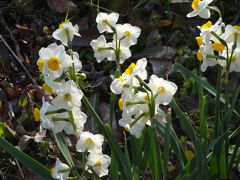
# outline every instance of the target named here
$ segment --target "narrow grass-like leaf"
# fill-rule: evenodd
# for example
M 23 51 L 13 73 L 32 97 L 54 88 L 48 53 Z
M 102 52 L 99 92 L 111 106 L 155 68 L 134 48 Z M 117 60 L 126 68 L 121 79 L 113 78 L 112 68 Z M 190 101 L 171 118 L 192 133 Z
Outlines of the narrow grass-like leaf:
M 182 169 L 183 170 L 187 163 L 187 159 L 183 151 L 179 140 L 178 137 L 175 132 L 173 128 L 170 123 L 170 141 L 171 147 L 173 150 L 178 159 L 179 162 Z M 162 132 L 165 134 L 166 127 L 166 123 L 165 123 L 158 121 L 157 122 L 157 128 Z
M 176 63 L 174 69 L 175 67 L 175 70 L 180 72 L 187 76 L 192 78 L 192 79 L 198 83 L 200 83 L 200 78 L 195 74 L 190 71 L 178 63 Z M 208 91 L 210 93 L 215 96 L 216 96 L 216 89 L 208 83 L 206 81 L 202 81 L 202 87 Z M 238 112 L 234 109 L 233 111 L 235 115 L 239 118 L 240 118 L 240 116 L 239 112 Z M 221 95 L 220 100 L 223 103 L 225 103 L 224 97 L 222 96 Z
M 164 137 L 163 154 L 163 180 L 166 180 L 168 167 L 169 154 L 170 146 L 170 134 L 171 118 L 171 112 L 170 110 L 167 114 L 167 119 L 166 117 L 167 122 L 166 123 L 166 127 Z
M 34 173 L 39 176 L 43 179 L 48 180 L 54 180 L 51 175 L 50 170 L 37 161 L 15 147 L 2 138 L 0 136 L 0 148 L 3 149 L 9 153 L 14 157 L 21 163 L 26 167 L 32 171 Z
M 111 179 L 118 180 L 119 179 L 118 170 L 118 166 L 117 162 L 118 164 L 116 157 L 114 153 L 112 151 L 111 156 L 111 162 L 110 169 L 109 178 Z
M 152 162 L 151 164 L 150 162 L 150 168 L 152 176 L 152 179 L 157 180 L 163 179 L 163 171 L 161 151 L 159 145 L 158 139 L 157 138 L 156 129 L 153 127 L 146 127 L 148 128 L 148 132 L 151 140 L 150 143 L 151 148 L 150 150 L 150 154 Z
M 63 134 L 60 132 L 56 134 L 54 134 L 54 135 L 58 146 L 65 159 L 70 167 L 74 167 L 74 163 L 68 148 L 66 142 L 65 142 Z
M 181 123 L 189 136 L 194 144 L 195 144 L 196 140 L 196 135 L 194 129 L 191 124 L 187 119 L 184 114 L 180 109 L 176 103 L 177 102 L 173 99 L 170 104 L 172 108 L 176 114 L 179 119 L 180 119 Z

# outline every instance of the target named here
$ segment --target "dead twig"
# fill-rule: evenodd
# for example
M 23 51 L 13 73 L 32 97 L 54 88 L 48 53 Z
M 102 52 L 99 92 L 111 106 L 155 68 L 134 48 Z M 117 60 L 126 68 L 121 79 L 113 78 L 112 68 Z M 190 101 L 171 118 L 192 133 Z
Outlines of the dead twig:
M 33 84 L 37 85 L 36 81 L 35 80 L 29 72 L 22 62 L 16 55 L 11 48 L 7 43 L 2 36 L 3 35 L 0 35 L 0 39 L 3 41 L 5 45 L 12 54 L 16 59 L 22 67 L 29 77 L 33 83 Z
M 12 40 L 14 41 L 15 46 L 17 54 L 17 56 L 8 44 L 4 39 L 1 34 L 0 37 L 0 38 L 8 49 L 16 59 L 27 74 L 33 83 L 34 85 L 38 85 L 37 84 L 35 80 L 29 72 L 22 62 L 23 62 L 23 58 L 20 52 L 20 48 L 13 35 L 12 36 L 12 32 L 11 32 L 3 18 L 2 13 L 0 10 L 1 19 L 3 20 L 2 22 L 4 23 L 5 27 L 8 31 Z

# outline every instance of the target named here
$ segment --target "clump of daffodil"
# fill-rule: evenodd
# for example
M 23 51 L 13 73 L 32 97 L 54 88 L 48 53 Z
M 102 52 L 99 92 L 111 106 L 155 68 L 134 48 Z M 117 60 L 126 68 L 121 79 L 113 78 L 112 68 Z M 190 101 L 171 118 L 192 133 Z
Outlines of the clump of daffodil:
M 86 161 L 84 166 L 91 174 L 93 169 L 100 177 L 108 174 L 108 167 L 111 160 L 109 156 L 102 154 L 102 146 L 104 139 L 102 135 L 98 134 L 93 134 L 87 131 L 84 131 L 84 125 L 87 120 L 87 117 L 85 113 L 81 111 L 81 102 L 83 95 L 78 83 L 81 75 L 77 73 L 82 69 L 82 64 L 77 53 L 72 51 L 71 41 L 73 40 L 73 36 L 81 36 L 78 32 L 79 29 L 77 25 L 73 26 L 70 21 L 65 21 L 60 24 L 58 29 L 53 32 L 53 37 L 58 40 L 60 40 L 63 45 L 58 45 L 54 43 L 45 48 L 41 48 L 39 52 L 39 59 L 37 63 L 39 70 L 43 75 L 44 83 L 41 85 L 45 92 L 52 96 L 51 101 L 47 101 L 43 98 L 42 102 L 43 102 L 41 109 L 35 108 L 33 109 L 35 121 L 41 121 L 41 127 L 50 130 L 55 134 L 62 132 L 64 132 L 68 135 L 75 135 L 79 138 L 76 144 L 76 150 L 79 152 L 86 152 L 91 153 L 86 157 Z M 68 177 L 71 171 L 73 171 L 69 166 L 63 163 L 58 158 L 55 167 L 51 169 L 51 174 L 53 178 L 62 180 L 74 178 L 78 177 Z M 107 44 L 104 36 L 101 36 L 96 42 L 92 41 L 92 46 L 95 47 L 95 56 L 98 56 L 100 61 L 108 56 L 113 58 L 113 54 L 103 54 L 107 51 L 102 51 L 101 48 L 111 48 L 112 44 Z M 114 26 L 114 21 L 116 14 L 113 14 L 109 16 L 101 15 L 105 18 L 103 21 Z M 104 24 L 98 28 L 100 28 L 109 27 L 108 25 Z M 64 46 L 67 46 L 68 50 L 66 51 Z M 105 30 L 109 32 L 108 28 Z
M 108 14 L 100 12 L 97 16 L 96 21 L 98 24 L 97 23 L 97 27 L 100 33 L 105 33 L 103 32 L 112 33 L 112 41 L 108 42 L 106 40 L 105 36 L 101 35 L 98 39 L 94 40 L 91 41 L 90 45 L 92 46 L 94 53 L 94 57 L 96 58 L 97 62 L 100 62 L 106 59 L 110 61 L 116 61 L 116 65 L 124 63 L 126 59 L 128 59 L 131 55 L 130 46 L 134 45 L 137 43 L 137 39 L 140 35 L 141 31 L 141 29 L 135 26 L 133 26 L 129 24 L 116 24 L 118 20 L 119 16 L 120 15 L 116 13 L 112 13 Z
M 122 94 L 118 102 L 119 108 L 122 112 L 122 117 L 119 121 L 119 125 L 129 132 L 137 138 L 140 138 L 141 132 L 144 128 L 147 125 L 151 126 L 152 122 L 151 121 L 154 116 L 158 113 L 160 109 L 159 105 L 168 105 L 171 101 L 178 87 L 173 83 L 169 81 L 165 80 L 154 75 L 151 76 L 148 84 L 143 81 L 147 79 L 147 72 L 146 70 L 147 60 L 144 58 L 139 60 L 135 63 L 131 63 L 129 66 L 119 78 L 114 79 L 110 87 L 113 93 L 118 94 Z

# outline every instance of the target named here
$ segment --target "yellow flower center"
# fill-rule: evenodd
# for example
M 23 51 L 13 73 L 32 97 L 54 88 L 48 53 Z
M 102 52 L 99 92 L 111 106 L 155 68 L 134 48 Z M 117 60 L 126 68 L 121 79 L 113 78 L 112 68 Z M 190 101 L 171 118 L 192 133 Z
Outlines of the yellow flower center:
M 63 25 L 69 23 L 67 22 L 68 21 L 64 22 L 60 24 L 59 23 L 59 28 L 61 28 L 65 26 Z
M 101 168 L 102 166 L 102 162 L 99 160 L 95 162 L 94 167 Z
M 222 44 L 218 42 L 216 42 L 212 44 L 212 47 L 214 50 L 219 52 L 224 50 L 225 46 Z
M 109 24 L 107 20 L 106 19 L 102 21 L 102 24 L 107 25 Z
M 208 22 L 202 25 L 201 28 L 206 29 L 211 27 L 212 26 L 212 22 L 210 21 L 208 21 Z
M 59 58 L 54 56 L 53 58 L 52 56 L 48 62 L 48 67 L 53 71 L 57 71 L 59 68 L 60 62 Z
M 132 73 L 136 66 L 134 63 L 131 63 L 127 69 L 125 70 L 124 74 L 126 75 L 130 75 Z
M 234 28 L 240 31 L 240 26 L 233 26 Z
M 129 128 L 127 127 L 128 126 L 124 127 L 124 130 L 128 132 L 129 132 Z
M 123 110 L 123 105 L 122 98 L 120 98 L 118 102 L 119 108 L 121 110 Z
M 72 99 L 72 95 L 70 93 L 66 93 L 65 95 L 64 93 L 64 99 L 67 101 L 71 101 Z
M 85 141 L 86 145 L 87 143 L 88 148 L 94 144 L 93 140 L 91 138 L 87 138 Z
M 51 168 L 50 172 L 51 174 L 52 175 L 53 175 L 54 169 L 55 168 Z
M 53 90 L 52 89 L 48 84 L 44 83 L 42 86 L 44 90 L 50 93 L 51 94 L 53 94 Z
M 44 60 L 38 60 L 37 63 L 39 71 L 42 72 L 44 63 Z
M 121 77 L 117 78 L 122 82 L 126 81 Z
M 40 112 L 39 108 L 34 108 L 33 114 L 34 112 L 34 117 L 35 121 L 38 121 L 36 122 L 40 121 Z
M 166 88 L 162 86 L 159 86 L 158 89 L 157 89 L 160 94 L 164 94 L 166 92 Z
M 193 0 L 192 5 L 191 6 L 193 10 L 194 8 L 194 10 L 198 8 L 198 3 L 202 0 Z
M 125 38 L 130 38 L 131 37 L 131 33 L 129 31 L 125 31 L 123 35 Z
M 201 50 L 198 50 L 197 54 L 197 58 L 200 62 L 201 61 L 203 60 L 203 56 L 201 52 L 199 51 Z
M 197 38 L 196 36 L 196 40 L 198 45 L 199 46 L 203 45 L 202 37 L 198 36 Z

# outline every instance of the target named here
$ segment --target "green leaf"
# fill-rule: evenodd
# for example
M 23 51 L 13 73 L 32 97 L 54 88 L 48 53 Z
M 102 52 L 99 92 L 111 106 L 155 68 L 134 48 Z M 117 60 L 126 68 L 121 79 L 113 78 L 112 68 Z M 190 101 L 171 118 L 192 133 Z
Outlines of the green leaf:
M 169 158 L 170 142 L 170 135 L 171 119 L 171 112 L 168 112 L 167 115 L 167 120 L 165 132 L 164 137 L 163 153 L 163 180 L 166 180 L 167 174 L 168 164 Z
M 58 146 L 65 159 L 70 167 L 74 167 L 74 163 L 68 148 L 63 136 L 62 132 L 58 132 L 60 133 L 54 134 L 54 136 L 55 138 Z
M 200 81 L 202 81 L 202 87 L 205 89 L 211 94 L 215 96 L 216 96 L 216 92 L 217 92 L 215 88 L 205 81 L 201 80 L 197 75 L 193 73 L 181 65 L 182 64 L 176 63 L 174 69 L 175 67 L 175 70 L 180 72 L 187 76 L 192 78 L 192 79 L 198 83 L 200 83 Z M 240 114 L 234 109 L 233 111 L 235 115 L 239 118 L 240 118 Z M 221 102 L 225 104 L 225 101 L 223 96 L 221 96 L 220 99 Z
M 151 146 L 150 149 L 150 158 L 151 162 L 149 164 L 150 170 L 152 175 L 152 179 L 156 180 L 160 180 L 163 179 L 163 168 L 161 151 L 159 145 L 158 139 L 157 138 L 156 129 L 153 127 L 147 127 L 148 132 L 150 139 L 149 146 Z
M 116 157 L 112 151 L 111 156 L 111 162 L 110 169 L 109 178 L 111 179 L 118 180 L 119 179 L 118 170 L 118 166 L 117 162 L 118 164 Z
M 9 153 L 14 157 L 21 163 L 26 167 L 32 171 L 34 173 L 39 176 L 43 179 L 50 180 L 54 180 L 51 175 L 50 170 L 37 161 L 15 147 L 2 138 L 0 136 L 0 147 Z
M 25 94 L 24 94 L 20 96 L 18 103 L 19 106 L 23 107 L 27 104 L 28 100 L 28 96 Z
M 179 118 L 181 123 L 183 127 L 186 131 L 189 136 L 194 144 L 196 143 L 196 138 L 197 140 L 196 135 L 194 129 L 191 124 L 187 119 L 184 114 L 180 109 L 176 103 L 174 99 L 173 99 L 171 103 L 170 104 L 172 108 L 176 114 L 178 118 Z

